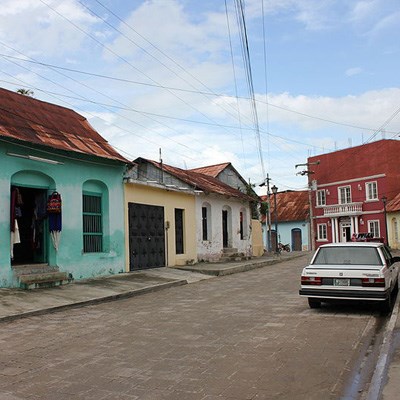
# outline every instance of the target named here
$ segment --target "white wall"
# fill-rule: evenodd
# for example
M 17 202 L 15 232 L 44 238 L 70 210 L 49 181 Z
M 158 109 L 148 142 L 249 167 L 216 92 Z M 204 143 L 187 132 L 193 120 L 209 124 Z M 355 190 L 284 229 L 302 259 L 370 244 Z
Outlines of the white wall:
M 221 196 L 211 195 L 199 195 L 196 199 L 196 218 L 197 224 L 196 229 L 198 261 L 217 261 L 221 256 L 223 248 L 222 221 L 222 213 L 223 209 L 229 209 L 231 223 L 227 225 L 231 226 L 229 234 L 229 243 L 228 247 L 236 248 L 239 253 L 243 253 L 250 256 L 252 255 L 251 236 L 251 217 L 249 203 L 234 199 Z M 202 208 L 204 203 L 209 203 L 211 211 L 211 219 L 209 215 L 209 240 L 203 242 L 202 233 Z M 244 236 L 243 241 L 240 237 L 240 211 L 244 212 Z

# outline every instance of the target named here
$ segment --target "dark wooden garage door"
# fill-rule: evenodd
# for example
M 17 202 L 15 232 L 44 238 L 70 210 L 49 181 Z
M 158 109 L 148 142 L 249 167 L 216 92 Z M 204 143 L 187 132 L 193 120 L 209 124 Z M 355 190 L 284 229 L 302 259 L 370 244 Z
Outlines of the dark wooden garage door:
M 165 240 L 164 217 L 164 207 L 158 206 L 147 205 L 136 203 L 128 203 L 129 221 L 129 249 L 130 271 L 165 266 Z

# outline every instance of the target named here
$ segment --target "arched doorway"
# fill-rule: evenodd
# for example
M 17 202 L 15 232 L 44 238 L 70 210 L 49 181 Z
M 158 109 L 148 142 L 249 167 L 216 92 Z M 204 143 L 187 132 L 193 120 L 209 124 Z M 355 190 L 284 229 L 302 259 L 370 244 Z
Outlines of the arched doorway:
M 12 233 L 11 254 L 11 265 L 42 263 L 48 263 L 50 237 L 48 229 L 47 214 L 46 206 L 49 192 L 55 189 L 55 183 L 53 179 L 46 175 L 37 171 L 20 171 L 12 176 L 10 188 L 10 228 Z

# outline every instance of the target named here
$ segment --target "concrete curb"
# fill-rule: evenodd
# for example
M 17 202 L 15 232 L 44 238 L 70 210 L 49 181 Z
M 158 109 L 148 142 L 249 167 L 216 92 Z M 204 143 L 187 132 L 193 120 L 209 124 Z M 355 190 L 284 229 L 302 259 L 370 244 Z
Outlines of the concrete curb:
M 169 288 L 188 284 L 187 280 L 179 280 L 177 281 L 162 283 L 128 291 L 111 295 L 79 301 L 58 306 L 28 311 L 8 316 L 0 317 L 0 322 L 7 322 L 28 317 L 48 314 L 66 310 L 67 309 L 78 308 L 91 305 L 132 297 Z
M 392 314 L 385 331 L 384 336 L 379 355 L 375 370 L 367 393 L 366 400 L 378 400 L 381 395 L 383 390 L 387 372 L 390 361 L 390 352 L 392 345 L 393 334 L 396 324 L 399 313 L 400 303 L 400 291 L 397 295 L 395 304 L 393 308 Z
M 210 268 L 206 263 L 203 268 L 199 267 L 198 264 L 194 267 L 186 266 L 173 267 L 171 268 L 179 269 L 187 271 L 196 272 L 207 275 L 218 276 L 224 276 L 242 272 L 244 272 L 263 267 L 302 257 L 305 255 L 303 254 L 297 254 L 281 257 L 280 255 L 276 258 L 258 262 L 250 262 L 238 265 L 235 265 L 224 268 L 217 268 L 219 267 Z

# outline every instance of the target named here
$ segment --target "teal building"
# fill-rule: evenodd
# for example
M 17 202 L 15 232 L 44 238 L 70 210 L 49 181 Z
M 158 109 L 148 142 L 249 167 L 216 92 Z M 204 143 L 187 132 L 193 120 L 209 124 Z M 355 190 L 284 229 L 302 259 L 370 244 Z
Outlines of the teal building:
M 123 196 L 123 177 L 128 161 L 114 150 L 90 125 L 86 119 L 72 110 L 45 102 L 0 88 L 0 287 L 18 287 L 39 271 L 41 281 L 51 280 L 53 276 L 57 280 L 85 279 L 96 276 L 125 272 L 125 246 Z

